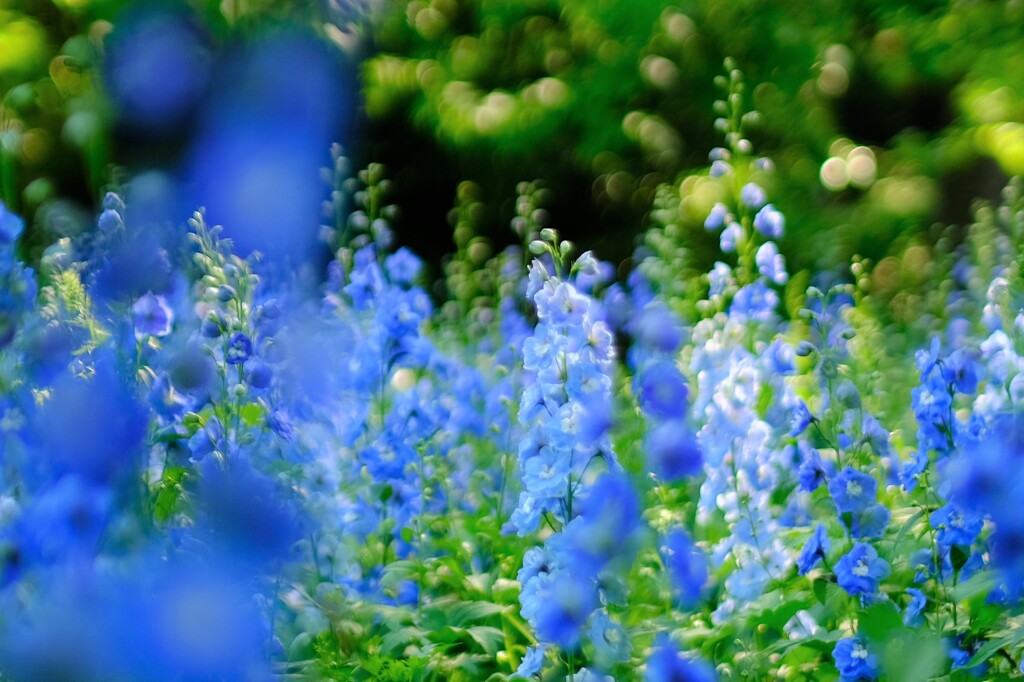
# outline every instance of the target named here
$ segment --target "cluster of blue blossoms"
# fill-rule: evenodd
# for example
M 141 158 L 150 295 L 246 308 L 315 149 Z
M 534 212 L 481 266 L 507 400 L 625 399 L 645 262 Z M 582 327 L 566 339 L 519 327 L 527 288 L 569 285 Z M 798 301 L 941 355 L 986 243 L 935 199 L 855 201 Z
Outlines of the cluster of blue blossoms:
M 94 229 L 55 241 L 32 270 L 16 256 L 23 221 L 0 204 L 0 676 L 22 679 L 265 679 L 358 674 L 416 680 L 405 666 L 422 665 L 452 679 L 685 680 L 749 678 L 869 680 L 902 674 L 901 646 L 927 651 L 926 676 L 1008 676 L 1019 672 L 1024 640 L 1017 620 L 1024 587 L 1024 522 L 1014 506 L 1024 492 L 1023 266 L 1020 257 L 961 253 L 945 304 L 949 319 L 925 319 L 905 332 L 919 348 L 907 360 L 874 306 L 865 268 L 795 286 L 782 256 L 786 218 L 768 199 L 771 164 L 749 157 L 749 142 L 732 132 L 701 180 L 713 189 L 703 227 L 717 235 L 723 259 L 684 287 L 663 277 L 663 254 L 639 247 L 625 282 L 589 251 L 571 259 L 573 246 L 545 227 L 527 186 L 517 202 L 516 229 L 525 245 L 476 262 L 475 280 L 450 263 L 447 285 L 455 300 L 435 307 L 422 261 L 395 242 L 383 171 L 376 165 L 351 179 L 338 149 L 322 234 L 333 252 L 323 281 L 279 258 L 235 254 L 232 243 L 198 211 L 180 231 L 133 214 L 133 186 L 106 196 Z M 972 240 L 1024 241 L 1024 200 L 1012 184 L 1003 211 L 973 232 Z

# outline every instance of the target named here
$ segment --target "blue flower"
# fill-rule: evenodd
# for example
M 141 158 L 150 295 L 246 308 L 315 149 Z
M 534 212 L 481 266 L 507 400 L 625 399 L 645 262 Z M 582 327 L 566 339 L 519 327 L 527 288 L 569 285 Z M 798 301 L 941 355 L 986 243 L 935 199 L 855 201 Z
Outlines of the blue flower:
M 622 625 L 610 619 L 606 609 L 600 609 L 591 614 L 588 636 L 595 649 L 595 658 L 597 663 L 603 667 L 608 667 L 628 661 L 632 648 L 629 637 Z
M 519 666 L 516 671 L 515 676 L 527 678 L 535 676 L 542 670 L 545 657 L 545 648 L 544 644 L 528 648 Z
M 676 314 L 661 301 L 652 301 L 643 307 L 631 324 L 631 331 L 637 340 L 649 349 L 663 353 L 674 353 L 679 347 L 683 340 L 683 331 L 681 322 Z
M 708 562 L 706 557 L 693 543 L 683 529 L 673 529 L 663 539 L 661 550 L 662 559 L 669 573 L 675 593 L 678 597 L 680 604 L 683 608 L 690 608 L 696 604 L 708 579 Z
M 137 300 L 132 306 L 133 320 L 136 338 L 141 339 L 146 336 L 164 337 L 170 333 L 173 320 L 173 313 L 163 297 L 149 292 Z
M 923 592 L 916 588 L 907 588 L 907 594 L 911 597 L 904 611 L 903 618 L 904 624 L 909 627 L 917 627 L 921 625 L 923 621 L 921 614 L 927 604 L 927 599 Z
M 258 389 L 264 389 L 269 386 L 273 377 L 273 370 L 268 364 L 259 360 L 255 360 L 246 366 L 245 375 L 246 382 L 253 388 Z
M 723 252 L 728 253 L 736 250 L 738 242 L 742 241 L 744 237 L 743 229 L 739 223 L 732 222 L 723 230 L 720 236 L 720 247 Z
M 880 558 L 874 548 L 864 543 L 857 543 L 849 553 L 845 555 L 836 563 L 835 570 L 837 583 L 851 595 L 870 595 L 876 593 L 880 580 L 888 576 L 890 572 L 889 564 L 884 560 Z
M 411 286 L 422 269 L 422 262 L 412 251 L 405 247 L 401 247 L 385 259 L 384 266 L 389 278 L 393 283 L 403 286 Z
M 872 680 L 877 679 L 879 672 L 878 662 L 875 655 L 871 653 L 863 639 L 858 637 L 840 639 L 834 647 L 833 656 L 837 668 L 840 674 L 842 682 L 855 682 L 859 680 Z
M 978 382 L 978 370 L 975 361 L 964 349 L 957 349 L 943 362 L 941 371 L 943 379 L 958 392 L 962 394 L 971 394 L 976 390 Z
M 650 363 L 645 366 L 636 379 L 636 387 L 638 402 L 647 415 L 660 419 L 667 419 L 684 416 L 688 410 L 688 389 L 685 380 L 673 361 L 663 360 Z
M 846 467 L 828 483 L 828 488 L 839 513 L 856 513 L 863 512 L 867 507 L 875 502 L 877 497 L 877 481 L 871 476 L 856 470 L 851 467 Z
M 779 298 L 776 292 L 768 287 L 762 279 L 741 288 L 736 294 L 730 307 L 730 314 L 738 319 L 748 319 L 766 322 L 771 320 L 779 303 Z
M 810 493 L 816 490 L 823 482 L 827 481 L 831 470 L 831 462 L 825 463 L 816 449 L 802 441 L 798 445 L 799 452 L 802 456 L 802 460 L 797 472 L 800 489 Z
M 750 182 L 744 185 L 741 189 L 741 193 L 740 197 L 742 202 L 751 209 L 756 210 L 765 205 L 766 197 L 763 189 L 755 183 Z
M 523 461 L 523 481 L 527 491 L 539 498 L 554 497 L 564 494 L 567 487 L 571 463 L 571 451 L 545 446 L 535 455 Z
M 224 360 L 231 365 L 241 364 L 248 360 L 252 353 L 252 343 L 248 336 L 242 332 L 236 332 L 229 338 Z
M 124 229 L 124 224 L 121 215 L 118 211 L 111 209 L 107 209 L 101 213 L 97 221 L 97 225 L 102 232 L 112 232 Z
M 813 416 L 810 412 L 805 402 L 801 398 L 793 410 L 791 421 L 791 428 L 788 436 L 795 437 L 803 433 L 814 420 Z
M 983 519 L 981 515 L 965 509 L 954 503 L 950 502 L 930 515 L 931 526 L 938 531 L 937 540 L 940 545 L 947 548 L 953 545 L 970 546 L 982 531 Z
M 861 512 L 853 514 L 850 532 L 855 539 L 876 539 L 882 537 L 889 522 L 891 514 L 886 506 L 876 503 Z
M 95 482 L 105 482 L 132 470 L 139 462 L 137 457 L 147 430 L 147 412 L 135 397 L 130 387 L 125 385 L 116 374 L 112 360 L 106 359 L 98 363 L 92 379 L 85 379 L 69 374 L 59 377 L 53 386 L 50 398 L 38 408 L 35 418 L 35 427 L 41 459 L 50 465 L 55 473 L 73 472 Z
M 590 615 L 598 605 L 595 584 L 591 578 L 566 571 L 559 571 L 553 575 L 538 603 L 534 626 L 539 638 L 543 641 L 554 643 L 567 650 L 575 649 L 579 644 L 583 628 Z
M 776 210 L 772 203 L 763 206 L 754 217 L 753 225 L 756 230 L 770 239 L 779 239 L 783 236 L 785 221 L 783 214 Z
M 716 231 L 721 229 L 728 215 L 728 210 L 724 204 L 720 203 L 716 203 L 705 220 L 704 227 L 709 231 Z
M 695 659 L 686 658 L 678 652 L 667 635 L 663 633 L 657 637 L 653 651 L 647 660 L 644 682 L 715 682 L 717 676 L 714 670 L 708 663 Z
M 754 561 L 734 571 L 726 580 L 726 589 L 731 596 L 741 602 L 750 602 L 761 596 L 771 579 L 770 575 L 763 564 Z
M 671 420 L 658 425 L 648 434 L 646 446 L 651 470 L 663 481 L 677 481 L 699 473 L 703 466 L 703 455 L 692 433 L 682 420 Z
M 797 560 L 798 571 L 800 575 L 806 575 L 820 560 L 825 558 L 830 549 L 830 542 L 824 525 L 819 524 L 815 529 L 810 537 L 802 549 Z
M 564 530 L 569 547 L 575 552 L 576 572 L 594 574 L 611 561 L 628 554 L 633 533 L 640 525 L 640 509 L 636 493 L 626 477 L 620 474 L 604 473 L 578 501 L 579 516 L 567 525 Z
M 17 240 L 24 229 L 24 220 L 16 214 L 10 211 L 2 201 L 0 201 L 0 243 L 11 243 Z
M 904 489 L 908 492 L 912 492 L 917 487 L 920 477 L 928 467 L 929 459 L 927 452 L 919 449 L 911 455 L 911 460 L 903 465 L 899 472 L 899 480 Z
M 788 280 L 788 274 L 785 267 L 785 262 L 783 257 L 779 252 L 774 242 L 768 241 L 761 245 L 758 249 L 755 255 L 755 260 L 760 274 L 767 279 L 778 285 L 784 285 Z

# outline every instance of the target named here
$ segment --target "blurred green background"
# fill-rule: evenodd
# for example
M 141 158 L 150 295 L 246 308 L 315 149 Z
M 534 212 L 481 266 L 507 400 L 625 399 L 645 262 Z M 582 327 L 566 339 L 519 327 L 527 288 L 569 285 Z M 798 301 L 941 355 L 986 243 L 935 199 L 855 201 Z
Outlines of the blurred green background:
M 395 181 L 392 201 L 403 209 L 395 224 L 401 239 L 435 263 L 454 248 L 450 214 L 460 182 L 469 180 L 472 229 L 496 245 L 510 242 L 517 181 L 541 179 L 551 226 L 614 263 L 627 258 L 649 217 L 659 187 L 671 189 L 670 218 L 699 262 L 712 262 L 717 248 L 700 225 L 717 196 L 705 177 L 708 150 L 722 142 L 714 127 L 715 80 L 728 56 L 745 72 L 747 103 L 760 114 L 748 133 L 757 153 L 771 157 L 778 169 L 768 195 L 788 218 L 783 247 L 793 269 L 835 266 L 858 254 L 880 261 L 892 255 L 892 287 L 916 275 L 904 257 L 908 247 L 934 241 L 937 225 L 968 223 L 974 198 L 995 198 L 1009 175 L 1024 173 L 1024 2 L 1017 0 L 883 2 L 879 0 L 777 2 L 765 0 L 422 0 L 381 2 L 226 0 L 159 5 L 189 28 L 185 64 L 216 63 L 267 25 L 300 26 L 346 57 L 360 75 L 358 96 L 351 98 L 352 123 L 336 135 L 358 165 L 382 161 Z M 137 6 L 112 0 L 0 1 L 0 139 L 3 200 L 33 225 L 24 247 L 30 255 L 60 234 L 63 222 L 92 217 L 104 189 L 127 173 L 150 167 L 172 168 L 190 139 L 201 102 L 216 85 L 195 84 L 198 102 L 183 108 L 169 125 L 139 127 L 111 94 L 109 55 L 112 38 Z

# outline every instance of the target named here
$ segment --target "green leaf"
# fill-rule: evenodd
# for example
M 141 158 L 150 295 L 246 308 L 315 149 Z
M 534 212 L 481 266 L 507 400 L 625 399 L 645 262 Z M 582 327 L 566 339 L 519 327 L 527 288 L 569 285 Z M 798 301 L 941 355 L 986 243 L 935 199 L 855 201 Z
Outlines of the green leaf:
M 921 509 L 907 519 L 907 521 L 903 523 L 895 539 L 894 546 L 898 548 L 904 538 L 907 534 L 925 514 L 926 510 Z
M 893 633 L 883 642 L 876 642 L 879 652 L 881 667 L 886 672 L 886 679 L 896 682 L 926 682 L 941 673 L 947 664 L 947 659 L 942 641 L 935 633 L 925 630 L 906 629 Z
M 815 580 L 812 585 L 814 595 L 820 604 L 826 605 L 827 599 L 827 595 L 828 581 L 824 580 Z
M 263 422 L 266 414 L 265 408 L 259 402 L 253 402 L 242 406 L 239 411 L 239 415 L 243 423 L 250 428 L 254 428 Z
M 994 639 L 988 641 L 981 646 L 970 660 L 964 667 L 971 668 L 984 662 L 990 658 L 1005 647 L 1012 647 L 1024 641 L 1024 628 L 1019 628 L 1001 637 Z
M 904 629 L 901 617 L 894 604 L 890 602 L 882 602 L 873 605 L 863 612 L 859 620 L 861 634 L 874 643 L 882 643 L 893 633 Z
M 466 602 L 450 600 L 443 600 L 433 603 L 430 608 L 425 610 L 423 625 L 429 629 L 439 629 L 444 626 L 463 627 L 490 617 L 500 615 L 507 607 L 485 601 Z
M 386 655 L 391 655 L 402 654 L 408 646 L 415 643 L 424 636 L 424 632 L 418 628 L 412 627 L 405 627 L 388 633 L 383 636 L 381 644 L 381 652 Z
M 154 518 L 159 523 L 165 523 L 172 516 L 176 504 L 181 495 L 182 491 L 181 487 L 175 484 L 162 487 L 157 494 L 154 503 Z
M 958 602 L 971 599 L 980 595 L 986 595 L 992 591 L 997 583 L 995 575 L 990 571 L 979 571 L 967 580 L 962 582 L 955 587 L 952 592 L 952 597 L 954 601 Z
M 504 647 L 504 634 L 500 629 L 490 626 L 475 626 L 466 630 L 466 632 L 480 647 L 488 656 L 495 656 Z

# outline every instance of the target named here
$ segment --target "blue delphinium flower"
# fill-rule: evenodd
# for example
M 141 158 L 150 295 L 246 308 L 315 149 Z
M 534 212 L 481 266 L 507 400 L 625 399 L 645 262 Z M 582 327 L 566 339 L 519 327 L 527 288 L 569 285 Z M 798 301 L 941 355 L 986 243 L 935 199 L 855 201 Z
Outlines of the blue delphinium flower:
M 942 365 L 941 373 L 943 380 L 957 392 L 964 394 L 973 394 L 978 386 L 979 374 L 977 364 L 967 351 L 961 348 L 952 352 Z
M 906 592 L 910 599 L 904 611 L 903 618 L 904 624 L 909 627 L 919 627 L 923 622 L 921 615 L 927 604 L 927 599 L 923 592 L 916 588 L 908 588 Z
M 691 608 L 697 603 L 708 580 L 708 561 L 702 551 L 695 546 L 684 530 L 674 529 L 664 536 L 661 548 L 661 556 L 671 579 L 674 593 L 683 608 Z
M 799 441 L 798 450 L 802 458 L 797 472 L 800 489 L 807 492 L 813 492 L 823 483 L 828 481 L 832 466 L 831 462 L 826 463 L 822 460 L 819 451 L 803 441 Z
M 535 617 L 530 620 L 542 641 L 554 643 L 566 650 L 575 649 L 580 643 L 584 626 L 591 614 L 598 605 L 597 597 L 592 578 L 569 570 L 562 570 L 550 575 L 550 579 L 544 586 L 543 595 L 538 604 Z
M 715 671 L 708 663 L 695 659 L 684 657 L 676 648 L 666 634 L 661 633 L 656 640 L 654 648 L 647 660 L 644 676 L 644 682 L 713 682 L 718 679 Z
M 983 519 L 981 515 L 965 509 L 955 503 L 951 502 L 932 513 L 929 518 L 933 528 L 937 530 L 937 539 L 940 546 L 947 548 L 953 545 L 967 546 L 971 545 L 981 532 L 983 525 Z
M 869 650 L 866 643 L 859 637 L 839 639 L 834 648 L 833 655 L 836 666 L 839 671 L 842 682 L 855 682 L 859 680 L 872 680 L 877 679 L 879 672 L 877 657 Z
M 2 200 L 0 203 L 0 243 L 9 244 L 16 241 L 24 229 L 24 220 L 19 216 L 8 209 Z
M 719 202 L 715 204 L 706 219 L 704 225 L 708 231 L 716 231 L 722 228 L 728 215 L 728 210 L 725 205 Z
M 595 649 L 595 662 L 605 668 L 628 661 L 632 650 L 632 646 L 627 633 L 621 624 L 611 619 L 606 609 L 598 609 L 591 615 L 588 628 L 588 637 Z
M 741 188 L 740 199 L 744 205 L 753 210 L 757 210 L 764 206 L 766 199 L 765 192 L 760 186 L 751 182 L 746 184 Z
M 396 284 L 404 286 L 411 286 L 422 270 L 422 262 L 409 248 L 401 247 L 385 258 L 385 269 L 391 281 Z
M 890 566 L 884 559 L 880 558 L 874 548 L 865 543 L 857 543 L 850 552 L 845 555 L 836 563 L 835 568 L 837 583 L 851 595 L 871 595 L 877 592 L 879 581 L 887 577 L 890 573 Z
M 234 333 L 228 341 L 227 348 L 225 355 L 225 361 L 229 364 L 235 365 L 244 363 L 252 355 L 252 343 L 248 335 L 240 331 Z
M 793 410 L 789 435 L 795 437 L 803 433 L 814 420 L 814 418 L 806 404 L 803 400 L 799 400 Z
M 869 506 L 862 511 L 853 514 L 850 530 L 851 535 L 856 539 L 877 539 L 882 537 L 889 522 L 891 515 L 889 508 L 881 504 L 876 503 Z
M 744 235 L 742 227 L 739 223 L 733 222 L 726 226 L 720 236 L 720 248 L 723 252 L 728 253 L 735 251 L 738 243 L 744 239 Z
M 968 444 L 959 455 L 952 460 L 944 475 L 950 486 L 950 498 L 961 510 L 959 519 L 954 516 L 945 521 L 949 509 L 943 508 L 939 520 L 946 528 L 943 537 L 953 543 L 975 537 L 980 515 L 988 515 L 994 527 L 990 540 L 992 565 L 1000 571 L 1006 582 L 1007 591 L 1011 598 L 1019 597 L 1024 585 L 1024 518 L 1019 512 L 1020 499 L 1024 499 L 1024 476 L 1021 465 L 1024 448 L 1024 418 L 1017 414 L 1003 414 L 995 417 L 987 433 L 977 442 Z
M 762 276 L 778 285 L 784 285 L 788 280 L 788 274 L 786 270 L 784 258 L 778 251 L 777 247 L 774 242 L 768 241 L 761 245 L 758 249 L 755 255 L 755 261 Z
M 773 204 L 770 203 L 763 206 L 755 215 L 753 223 L 756 230 L 770 239 L 778 239 L 783 236 L 785 221 L 783 214 L 774 208 Z
M 699 473 L 703 466 L 703 456 L 699 446 L 688 426 L 680 420 L 670 420 L 657 426 L 647 435 L 646 448 L 651 470 L 663 481 L 676 481 Z
M 528 648 L 514 676 L 527 678 L 535 676 L 542 670 L 546 648 L 543 644 Z
M 767 286 L 763 280 L 759 280 L 753 283 L 744 286 L 736 293 L 729 311 L 732 316 L 739 319 L 748 319 L 761 322 L 771 321 L 775 316 L 779 301 L 778 294 L 772 289 Z
M 830 549 L 830 542 L 825 528 L 822 524 L 818 524 L 802 549 L 797 560 L 798 571 L 800 575 L 806 575 L 818 562 L 826 557 Z
M 146 336 L 164 337 L 170 333 L 173 320 L 173 312 L 167 304 L 165 298 L 148 292 L 137 300 L 132 307 L 133 318 L 136 337 L 141 339 Z
M 679 318 L 662 300 L 652 300 L 638 310 L 629 325 L 629 330 L 640 344 L 651 351 L 661 354 L 672 354 L 678 349 L 683 340 L 683 331 L 682 324 Z
M 667 360 L 660 360 L 647 363 L 636 377 L 635 386 L 638 401 L 645 414 L 656 419 L 683 418 L 688 410 L 688 389 L 684 378 L 675 363 Z
M 862 512 L 877 500 L 877 482 L 872 476 L 856 470 L 851 467 L 846 467 L 828 483 L 828 488 L 839 513 L 857 513 Z
M 50 398 L 36 409 L 32 419 L 40 461 L 56 475 L 66 472 L 74 473 L 96 482 L 105 483 L 135 471 L 141 462 L 140 453 L 147 427 L 147 414 L 130 387 L 118 376 L 112 358 L 101 358 L 96 365 L 93 378 L 85 378 L 66 373 L 55 380 Z

